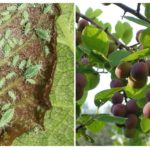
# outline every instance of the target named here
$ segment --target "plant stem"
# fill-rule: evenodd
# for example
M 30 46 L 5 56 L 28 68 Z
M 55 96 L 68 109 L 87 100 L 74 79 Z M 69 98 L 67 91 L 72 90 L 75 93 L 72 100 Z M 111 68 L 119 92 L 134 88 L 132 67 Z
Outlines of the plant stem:
M 140 13 L 140 4 L 138 4 L 137 9 L 138 10 L 135 10 L 121 3 L 112 3 L 115 5 L 121 8 L 126 12 L 130 13 L 138 18 L 143 20 L 149 23 L 150 23 L 150 20 L 149 20 Z

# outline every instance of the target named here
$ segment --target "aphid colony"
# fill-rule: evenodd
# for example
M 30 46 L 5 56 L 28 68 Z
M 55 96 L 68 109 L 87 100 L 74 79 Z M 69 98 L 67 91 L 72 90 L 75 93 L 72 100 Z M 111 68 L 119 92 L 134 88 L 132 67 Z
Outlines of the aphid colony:
M 10 71 L 6 74 L 2 76 L 0 74 L 0 90 L 2 91 L 10 81 L 14 80 L 15 78 L 19 78 L 19 77 L 16 71 L 15 73 L 15 68 L 19 69 L 21 72 L 26 84 L 36 85 L 36 77 L 40 72 L 42 68 L 42 64 L 34 62 L 33 62 L 31 58 L 26 59 L 22 59 L 19 55 L 20 54 L 12 55 L 12 54 L 15 50 L 16 52 L 18 47 L 23 45 L 24 43 L 23 39 L 14 37 L 13 35 L 13 31 L 10 30 L 12 29 L 7 28 L 5 32 L 1 35 L 0 36 L 0 48 L 2 60 L 8 61 L 8 65 L 10 68 L 11 66 L 13 71 Z M 35 35 L 42 40 L 43 44 L 43 49 L 40 51 L 43 52 L 44 56 L 47 57 L 50 53 L 49 47 L 47 46 L 47 42 L 51 41 L 50 40 L 50 31 L 39 27 L 34 29 L 33 27 L 32 29 L 32 25 L 30 22 L 30 16 L 28 12 L 27 6 L 28 4 L 15 4 L 8 6 L 5 10 L 0 13 L 0 25 L 6 24 L 16 15 L 20 14 L 21 14 L 22 18 L 20 24 L 22 28 L 22 33 L 27 37 L 29 33 Z M 2 112 L 0 120 L 0 128 L 3 128 L 8 125 L 8 124 L 12 119 L 14 115 L 15 110 L 12 106 L 13 104 L 17 99 L 16 93 L 15 90 L 11 89 L 7 91 L 7 95 L 10 101 L 9 103 L 5 103 L 5 104 L 0 103 L 1 110 Z M 53 13 L 53 8 L 51 4 L 47 4 L 49 5 L 44 5 L 42 8 L 43 13 L 45 14 L 50 12 Z M 31 7 L 36 7 L 36 4 L 31 4 L 29 5 L 34 5 Z M 15 10 L 19 12 L 15 15 Z M 4 64 L 0 62 L 0 67 Z

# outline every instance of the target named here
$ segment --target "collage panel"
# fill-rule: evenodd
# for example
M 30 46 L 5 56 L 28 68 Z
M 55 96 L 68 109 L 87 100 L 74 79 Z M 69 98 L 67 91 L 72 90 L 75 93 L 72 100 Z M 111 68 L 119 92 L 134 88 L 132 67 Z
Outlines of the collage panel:
M 74 146 L 74 67 L 74 3 L 46 3 L 41 3 L 0 3 L 0 146 L 68 146 Z
M 150 3 L 125 2 L 121 3 L 113 3 L 87 2 L 80 1 L 76 3 L 76 21 L 75 25 L 76 31 L 76 104 L 76 145 L 79 146 L 150 146 L 150 89 L 150 11 Z

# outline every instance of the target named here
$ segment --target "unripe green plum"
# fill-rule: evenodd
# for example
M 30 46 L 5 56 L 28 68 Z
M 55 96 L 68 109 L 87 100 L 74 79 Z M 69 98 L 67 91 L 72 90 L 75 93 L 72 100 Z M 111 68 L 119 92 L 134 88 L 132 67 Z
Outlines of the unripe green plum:
M 120 64 L 116 67 L 115 72 L 116 76 L 120 79 L 121 78 L 126 78 L 130 76 L 130 72 L 132 67 L 132 64 L 128 62 L 124 62 Z
M 117 49 L 117 47 L 114 41 L 110 40 L 109 42 L 109 46 L 108 53 L 109 54 L 113 52 Z

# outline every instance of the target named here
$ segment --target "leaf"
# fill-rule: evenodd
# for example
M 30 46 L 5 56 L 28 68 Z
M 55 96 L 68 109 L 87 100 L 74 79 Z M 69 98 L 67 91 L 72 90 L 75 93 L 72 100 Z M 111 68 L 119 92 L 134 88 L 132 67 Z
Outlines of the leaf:
M 149 43 L 150 37 L 150 28 L 146 29 L 141 32 L 140 39 L 139 40 L 141 44 L 145 47 L 150 47 L 150 41 Z M 150 50 L 149 49 L 149 51 L 150 51 Z
M 86 126 L 87 129 L 94 133 L 97 133 L 104 127 L 105 123 L 101 121 L 95 120 L 94 120 L 91 124 Z
M 116 67 L 120 62 L 122 58 L 127 57 L 130 53 L 128 51 L 124 50 L 119 50 L 121 51 L 115 51 L 111 53 L 108 57 L 110 64 L 112 67 Z
M 8 124 L 12 119 L 14 115 L 14 108 L 10 109 L 9 109 L 3 114 L 1 119 L 0 120 L 0 128 L 4 127 L 4 126 L 8 125 Z
M 145 15 L 150 21 L 150 4 L 149 3 L 145 3 Z
M 101 121 L 113 123 L 124 124 L 127 118 L 114 116 L 107 114 L 98 114 L 100 115 L 96 115 L 95 114 L 94 119 Z
M 102 11 L 103 10 L 98 9 L 94 10 L 92 8 L 88 8 L 85 14 L 86 16 L 92 19 L 96 19 L 95 18 L 101 15 Z
M 104 101 L 108 100 L 112 97 L 114 93 L 122 90 L 123 88 L 124 87 L 120 87 L 116 88 L 112 88 L 107 90 L 104 90 L 100 92 L 97 94 L 96 93 L 95 100 L 99 100 Z
M 105 56 L 107 55 L 108 51 L 108 39 L 107 34 L 103 31 L 98 29 L 98 28 L 91 26 L 87 26 L 84 30 L 82 36 L 83 43 L 91 50 L 95 50 L 98 51 Z
M 41 28 L 36 28 L 38 29 L 35 29 L 37 36 L 39 36 L 41 39 L 49 41 L 50 40 L 50 36 L 49 31 Z
M 126 17 L 126 19 L 135 23 L 141 25 L 145 26 L 149 28 L 150 27 L 150 23 L 147 22 L 143 20 L 135 18 L 135 17 L 128 16 L 124 16 L 125 19 Z
M 145 48 L 147 49 L 143 49 L 135 52 L 120 60 L 123 61 L 132 61 L 143 58 L 143 57 L 147 57 L 150 56 L 150 48 Z
M 150 119 L 148 118 L 143 118 L 145 117 L 141 118 L 140 124 L 141 128 L 143 131 L 143 132 L 147 132 L 150 131 Z

